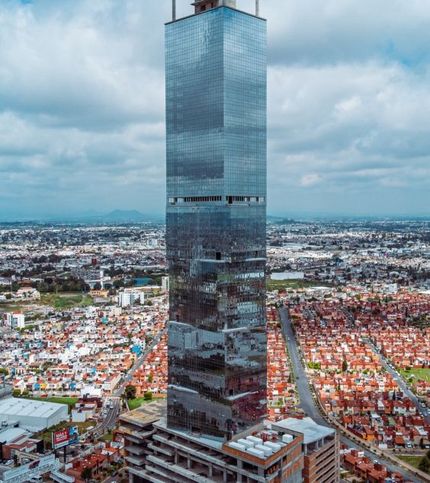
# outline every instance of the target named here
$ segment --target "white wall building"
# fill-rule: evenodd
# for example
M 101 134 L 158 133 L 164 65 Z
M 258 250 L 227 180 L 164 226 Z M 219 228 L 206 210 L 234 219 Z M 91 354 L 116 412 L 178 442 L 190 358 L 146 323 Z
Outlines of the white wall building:
M 41 297 L 40 293 L 37 289 L 30 287 L 21 287 L 16 293 L 16 298 L 28 300 L 39 300 Z
M 118 294 L 118 305 L 123 308 L 127 307 L 132 306 L 136 303 L 140 303 L 143 304 L 145 299 L 145 295 L 142 291 L 132 290 L 126 290 Z
M 162 279 L 162 290 L 167 292 L 168 290 L 169 292 L 169 277 L 167 276 L 163 276 Z
M 52 472 L 57 472 L 60 467 L 60 461 L 52 454 L 41 458 L 35 462 L 31 462 L 16 468 L 12 468 L 5 471 L 0 474 L 0 483 L 20 483 L 42 479 L 40 476 Z
M 25 323 L 25 315 L 20 313 L 6 313 L 6 325 L 11 328 L 14 329 L 20 329 L 25 328 L 26 324 Z
M 93 385 L 86 385 L 81 388 L 80 394 L 81 392 L 81 397 L 86 397 L 84 396 L 91 397 L 101 397 L 102 395 L 102 391 L 101 387 L 96 387 Z

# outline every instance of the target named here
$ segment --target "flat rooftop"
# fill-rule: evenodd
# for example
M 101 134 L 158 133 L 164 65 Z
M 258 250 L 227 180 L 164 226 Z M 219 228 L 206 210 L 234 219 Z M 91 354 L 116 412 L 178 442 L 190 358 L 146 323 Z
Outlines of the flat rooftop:
M 2 384 L 0 386 L 0 399 L 11 396 L 13 391 L 13 387 L 9 385 L 5 384 L 6 385 Z
M 335 431 L 334 429 L 319 425 L 312 420 L 312 419 L 308 417 L 303 419 L 288 418 L 277 422 L 273 425 L 284 428 L 288 430 L 304 434 L 304 444 L 310 444 L 325 438 L 329 436 L 335 436 Z
M 175 428 L 169 428 L 165 417 L 162 417 L 155 426 L 184 438 L 195 443 L 214 449 L 221 451 L 223 443 L 219 438 L 214 438 L 206 437 L 203 435 Z
M 29 399 L 23 399 L 10 397 L 8 398 L 0 399 L 0 417 L 20 417 L 43 418 L 48 418 L 60 410 L 68 409 L 67 405 Z
M 267 422 L 253 427 L 246 431 L 234 436 L 233 439 L 225 443 L 224 448 L 226 452 L 237 456 L 240 454 L 242 459 L 249 459 L 253 461 L 257 458 L 261 464 L 265 464 L 276 459 L 286 453 L 291 444 L 296 442 L 297 438 L 302 436 L 297 432 L 279 427 L 277 423 Z
M 21 428 L 9 428 L 2 431 L 0 431 L 0 443 L 1 443 L 5 444 L 10 443 L 24 436 L 30 436 L 30 433 L 25 430 Z
M 8 471 L 9 471 L 14 468 L 12 466 L 0 465 L 0 479 L 2 479 L 3 475 Z
M 167 403 L 166 399 L 159 399 L 143 405 L 137 409 L 133 410 L 121 415 L 120 420 L 126 422 L 140 426 L 144 427 L 155 422 L 159 420 L 166 415 L 167 409 Z

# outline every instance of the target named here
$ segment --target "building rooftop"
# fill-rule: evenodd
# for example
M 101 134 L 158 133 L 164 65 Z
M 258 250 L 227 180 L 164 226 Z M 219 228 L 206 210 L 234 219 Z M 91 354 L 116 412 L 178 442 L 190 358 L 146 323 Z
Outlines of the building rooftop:
M 183 430 L 175 428 L 169 428 L 167 425 L 167 421 L 165 417 L 162 417 L 156 424 L 155 426 L 161 428 L 184 438 L 188 440 L 207 447 L 218 450 L 221 450 L 223 445 L 222 441 L 218 438 L 213 438 L 197 433 L 193 433 Z
M 121 421 L 127 422 L 144 427 L 157 421 L 164 417 L 166 413 L 167 409 L 167 404 L 165 399 L 160 399 L 151 402 L 140 407 L 125 414 L 121 415 Z
M 23 429 L 19 428 L 9 428 L 2 431 L 0 431 L 0 443 L 5 444 L 7 444 L 14 441 L 19 438 L 23 436 L 28 436 L 31 434 L 30 433 Z
M 303 419 L 288 418 L 284 420 L 277 422 L 276 425 L 291 431 L 302 433 L 304 436 L 304 444 L 308 444 L 313 443 L 329 436 L 333 436 L 335 433 L 334 429 L 319 425 L 312 420 L 312 419 L 308 417 Z
M 0 384 L 0 399 L 10 396 L 12 394 L 13 388 L 12 386 L 5 384 Z
M 214 8 L 216 8 L 220 6 L 227 6 L 232 8 L 236 8 L 236 0 L 197 0 L 192 3 L 192 5 L 195 6 L 195 12 L 197 13 Z
M 0 400 L 0 416 L 8 416 L 17 417 L 28 416 L 34 418 L 45 418 L 49 417 L 57 411 L 68 406 L 62 404 L 26 399 L 22 399 L 10 397 Z
M 240 457 L 245 460 L 250 460 L 261 465 L 266 465 L 274 461 L 285 454 L 290 448 L 292 443 L 297 444 L 297 439 L 303 436 L 294 431 L 281 427 L 279 423 L 273 423 L 266 421 L 265 423 L 255 426 L 244 432 L 234 436 L 232 440 L 228 442 L 224 445 L 224 450 L 229 454 Z

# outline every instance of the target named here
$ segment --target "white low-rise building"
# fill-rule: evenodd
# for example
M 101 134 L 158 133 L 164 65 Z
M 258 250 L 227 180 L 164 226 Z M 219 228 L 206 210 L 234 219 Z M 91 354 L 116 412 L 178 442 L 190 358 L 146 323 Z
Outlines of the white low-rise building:
M 30 287 L 21 287 L 16 293 L 16 298 L 27 300 L 39 300 L 41 297 L 40 293 L 37 289 Z
M 65 421 L 69 421 L 68 407 L 67 405 L 34 400 L 9 397 L 4 399 L 0 400 L 0 423 L 19 423 L 20 427 L 31 432 L 39 432 Z
M 5 317 L 6 323 L 7 326 L 13 329 L 20 329 L 25 328 L 26 324 L 25 323 L 25 315 L 20 313 L 6 313 Z
M 118 305 L 122 308 L 132 306 L 136 303 L 140 303 L 143 304 L 145 300 L 145 295 L 143 291 L 141 291 L 130 289 L 126 289 L 118 294 Z

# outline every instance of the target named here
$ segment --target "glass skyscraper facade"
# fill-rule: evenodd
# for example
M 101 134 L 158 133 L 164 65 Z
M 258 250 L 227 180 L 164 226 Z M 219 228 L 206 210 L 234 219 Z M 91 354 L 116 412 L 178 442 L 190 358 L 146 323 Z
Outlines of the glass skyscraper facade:
M 167 256 L 170 281 L 170 308 L 168 332 L 169 374 L 167 422 L 170 427 L 224 439 L 261 421 L 266 413 L 266 325 L 265 301 L 266 231 L 266 22 L 261 18 L 235 9 L 235 0 L 228 0 L 226 7 L 205 0 L 196 2 L 196 14 L 167 24 L 166 31 L 167 195 Z

